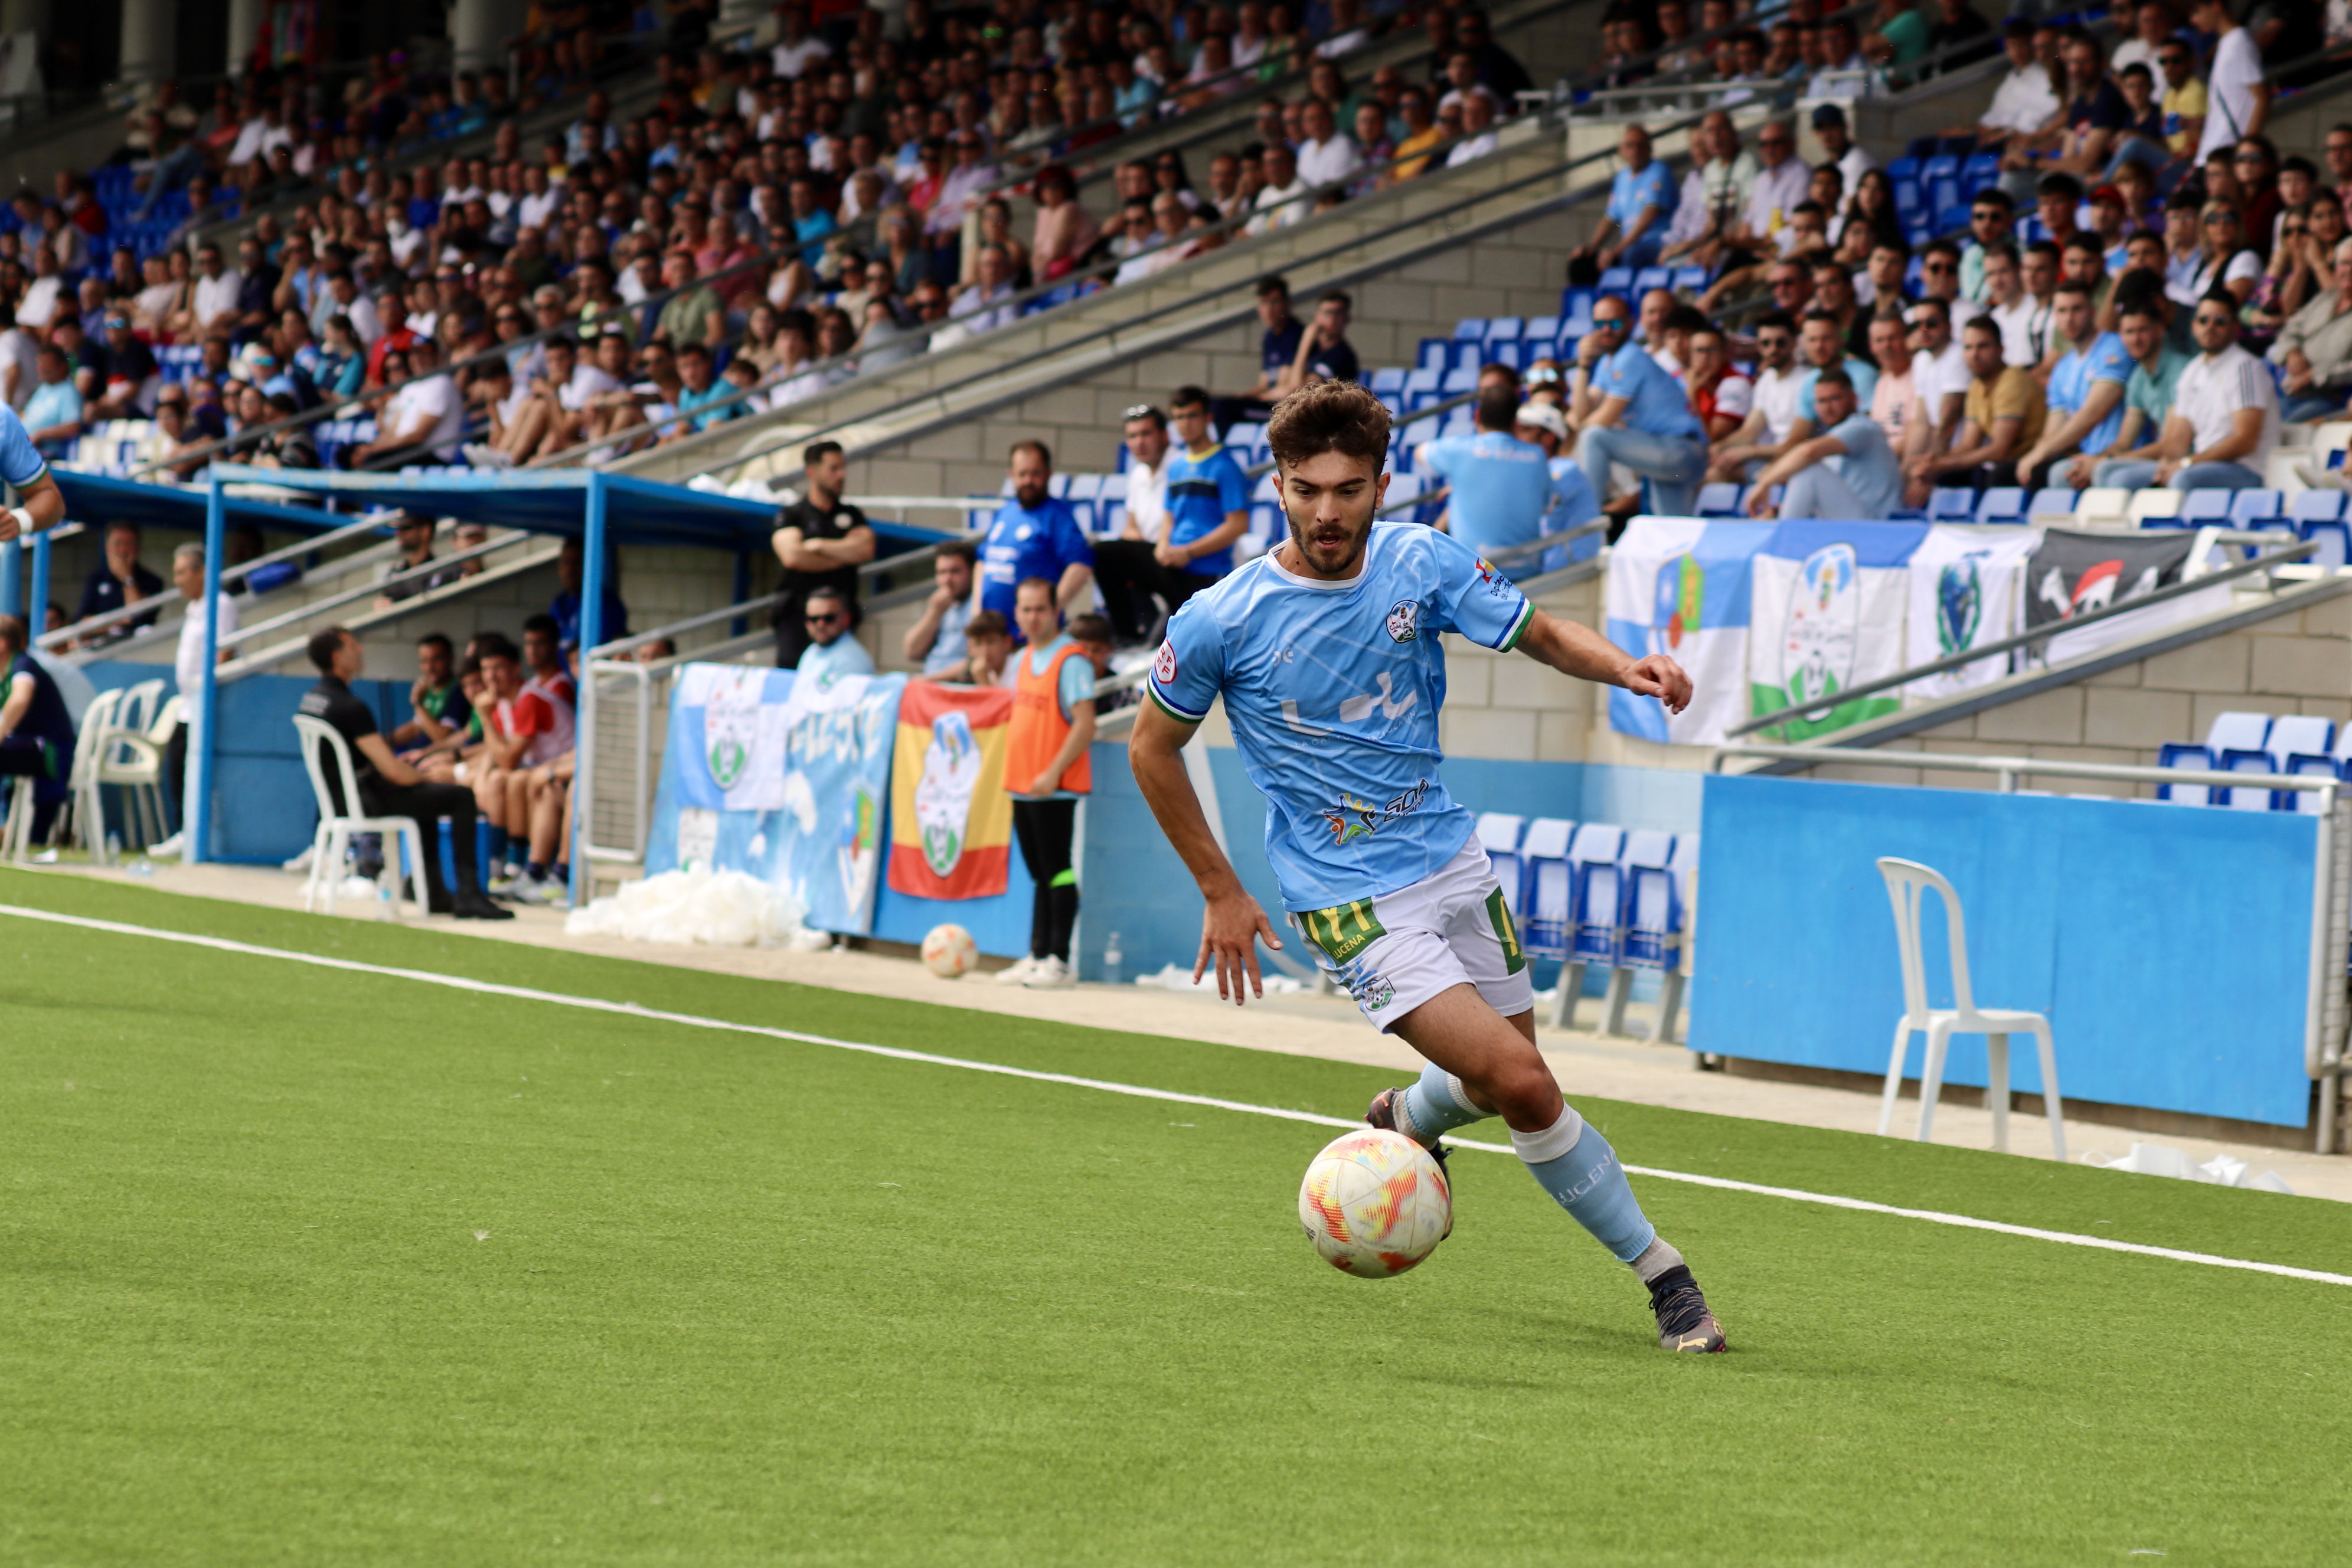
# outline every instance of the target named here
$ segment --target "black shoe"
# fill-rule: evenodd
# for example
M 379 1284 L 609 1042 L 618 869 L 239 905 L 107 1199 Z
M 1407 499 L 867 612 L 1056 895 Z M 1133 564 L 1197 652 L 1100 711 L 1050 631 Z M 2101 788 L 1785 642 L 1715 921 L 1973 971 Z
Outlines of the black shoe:
M 427 911 L 434 915 L 448 915 L 453 913 L 456 906 L 454 897 L 447 888 L 436 885 L 428 887 L 427 902 Z
M 1727 1349 L 1727 1337 L 1686 1266 L 1679 1264 L 1658 1277 L 1649 1287 L 1662 1348 L 1677 1352 L 1712 1354 Z
M 451 912 L 459 920 L 478 920 L 502 921 L 515 918 L 513 910 L 497 904 L 478 891 L 457 893 L 453 900 Z
M 1396 1116 L 1396 1100 L 1407 1091 L 1404 1087 L 1394 1087 L 1381 1091 L 1373 1098 L 1364 1118 L 1368 1124 L 1378 1129 L 1401 1131 Z M 1443 1143 L 1423 1145 L 1443 1171 L 1447 1171 L 1447 1152 Z

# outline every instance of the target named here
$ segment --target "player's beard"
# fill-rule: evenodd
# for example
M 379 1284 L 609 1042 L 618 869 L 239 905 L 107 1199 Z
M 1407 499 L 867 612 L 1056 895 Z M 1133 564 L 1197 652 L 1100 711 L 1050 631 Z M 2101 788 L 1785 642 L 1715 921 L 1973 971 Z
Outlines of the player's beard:
M 1284 504 L 1285 518 L 1295 548 L 1315 573 L 1328 578 L 1339 578 L 1352 573 L 1365 551 L 1374 519 L 1377 486 L 1368 489 L 1362 514 L 1333 521 L 1313 521 L 1303 526 L 1289 511 L 1286 498 Z

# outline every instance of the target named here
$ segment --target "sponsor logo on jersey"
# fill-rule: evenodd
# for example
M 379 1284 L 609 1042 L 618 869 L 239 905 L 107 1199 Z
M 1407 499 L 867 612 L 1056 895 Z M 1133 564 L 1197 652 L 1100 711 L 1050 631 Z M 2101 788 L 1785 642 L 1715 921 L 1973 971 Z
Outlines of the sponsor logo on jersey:
M 1418 637 L 1417 626 L 1420 605 L 1416 600 L 1407 599 L 1400 601 L 1392 606 L 1386 618 L 1385 624 L 1388 634 L 1394 642 L 1401 644 L 1412 642 Z
M 1327 809 L 1320 813 L 1334 834 L 1333 847 L 1337 847 L 1360 837 L 1370 837 L 1381 826 L 1419 810 L 1432 786 L 1430 781 L 1421 780 L 1383 806 L 1376 806 L 1344 794 L 1339 806 Z
M 1154 661 L 1153 671 L 1155 679 L 1162 684 L 1171 683 L 1177 677 L 1179 667 L 1178 658 L 1171 641 L 1164 640 Z

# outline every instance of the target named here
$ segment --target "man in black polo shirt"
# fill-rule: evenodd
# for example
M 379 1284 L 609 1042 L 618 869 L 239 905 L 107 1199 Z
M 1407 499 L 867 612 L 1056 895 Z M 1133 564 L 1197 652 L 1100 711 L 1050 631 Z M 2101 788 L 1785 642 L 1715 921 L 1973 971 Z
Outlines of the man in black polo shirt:
M 1304 334 L 1304 327 L 1291 312 L 1291 294 L 1286 279 L 1271 274 L 1258 281 L 1257 312 L 1261 329 L 1261 374 L 1256 384 L 1242 395 L 1213 399 L 1212 417 L 1219 431 L 1228 431 L 1237 422 L 1268 420 L 1274 403 L 1283 395 Z
M 119 521 L 108 525 L 104 540 L 104 563 L 88 576 L 75 619 L 80 621 L 123 607 L 126 604 L 158 595 L 163 591 L 163 580 L 139 562 L 140 531 L 134 523 Z M 135 629 L 153 624 L 160 611 L 152 611 L 134 618 L 117 622 L 83 638 L 84 646 L 95 646 L 126 637 Z
M 329 627 L 311 636 L 307 653 L 322 678 L 300 700 L 299 712 L 324 721 L 342 737 L 350 750 L 361 798 L 356 809 L 366 816 L 410 817 L 417 823 L 426 849 L 425 867 L 430 911 L 463 919 L 511 920 L 513 912 L 490 901 L 481 890 L 477 862 L 477 805 L 472 790 L 460 785 L 433 784 L 394 752 L 368 706 L 351 691 L 349 682 L 362 673 L 364 662 L 358 639 L 341 627 Z M 457 887 L 454 897 L 443 882 L 437 848 L 439 819 L 450 820 Z M 339 773 L 329 759 L 323 767 L 331 795 L 340 795 Z M 337 801 L 343 811 L 352 811 L 352 803 Z
M 810 640 L 803 620 L 808 595 L 821 586 L 835 590 L 847 605 L 853 632 L 862 616 L 857 596 L 859 567 L 875 559 L 876 537 L 860 509 L 842 501 L 847 466 L 839 442 L 814 442 L 804 450 L 806 496 L 780 510 L 772 535 L 772 546 L 784 569 L 778 589 L 774 619 L 778 668 L 795 668 Z

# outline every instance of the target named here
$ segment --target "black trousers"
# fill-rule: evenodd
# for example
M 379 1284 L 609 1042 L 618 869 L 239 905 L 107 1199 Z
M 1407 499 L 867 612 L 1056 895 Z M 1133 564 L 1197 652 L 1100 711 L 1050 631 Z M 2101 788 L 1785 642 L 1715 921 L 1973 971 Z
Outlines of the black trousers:
M 1958 472 L 1956 477 L 1960 486 L 1980 490 L 1991 488 L 2013 487 L 2023 482 L 2018 475 L 2014 464 L 2010 462 L 1987 462 Z
M 1071 862 L 1076 805 L 1076 800 L 1031 800 L 1016 798 L 1013 803 L 1013 826 L 1026 868 L 1034 882 L 1031 957 L 1068 960 L 1072 932 L 1079 905 L 1079 890 Z
M 1154 557 L 1155 547 L 1150 542 L 1118 540 L 1096 543 L 1094 550 L 1096 581 L 1101 591 L 1107 613 L 1121 643 L 1139 642 L 1160 613 L 1151 602 L 1156 598 L 1171 616 L 1191 596 L 1216 584 L 1218 576 L 1165 566 Z
M 28 776 L 37 781 L 28 842 L 46 841 L 66 795 L 61 773 L 69 764 L 69 759 L 58 757 L 53 750 L 24 735 L 13 735 L 0 742 L 0 778 Z M 5 804 L 13 807 L 14 787 L 10 787 Z M 1068 836 L 1066 828 L 1064 838 L 1065 855 L 1066 860 Z M 46 789 L 39 781 L 47 781 Z
M 438 822 L 446 817 L 451 824 L 453 861 L 459 892 L 478 892 L 480 887 L 477 853 L 477 803 L 472 790 L 454 784 L 421 784 L 408 786 L 379 785 L 363 793 L 370 816 L 409 817 L 417 823 L 425 846 L 425 868 L 428 889 L 438 890 L 444 888 L 438 848 Z
M 186 757 L 190 736 L 190 726 L 183 720 L 175 727 L 165 751 L 165 774 L 169 784 L 167 809 L 168 822 L 167 831 L 175 831 L 184 825 Z
M 1213 397 L 1211 404 L 1211 420 L 1218 431 L 1224 432 L 1240 423 L 1263 423 L 1270 420 L 1275 404 L 1255 397 L 1236 395 Z

